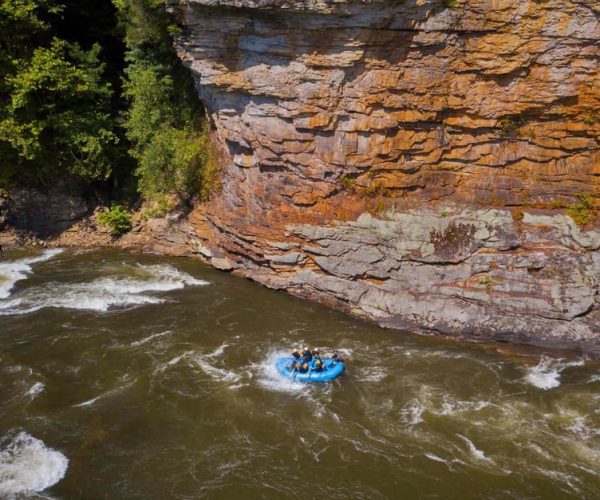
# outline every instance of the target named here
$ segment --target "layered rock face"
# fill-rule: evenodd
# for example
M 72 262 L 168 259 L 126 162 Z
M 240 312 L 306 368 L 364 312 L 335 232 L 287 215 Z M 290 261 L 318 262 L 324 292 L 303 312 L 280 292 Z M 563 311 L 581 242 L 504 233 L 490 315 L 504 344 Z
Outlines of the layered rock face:
M 325 302 L 385 325 L 462 336 L 585 349 L 600 354 L 600 231 L 579 227 L 558 207 L 570 204 L 588 209 L 600 196 L 600 7 L 595 0 L 407 0 L 403 1 L 313 0 L 193 0 L 171 7 L 184 30 L 177 43 L 181 56 L 195 75 L 198 91 L 212 118 L 225 165 L 220 193 L 172 230 L 184 230 L 200 254 L 219 268 L 232 269 L 268 285 Z

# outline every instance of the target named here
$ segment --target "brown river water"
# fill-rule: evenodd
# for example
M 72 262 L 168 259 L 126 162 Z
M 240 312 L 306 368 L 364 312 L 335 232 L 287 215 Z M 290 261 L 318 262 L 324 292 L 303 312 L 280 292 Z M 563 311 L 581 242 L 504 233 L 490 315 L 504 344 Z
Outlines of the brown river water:
M 122 253 L 117 251 L 33 250 L 0 254 L 0 498 L 95 499 L 294 498 L 600 498 L 600 367 L 575 356 L 556 357 L 446 342 L 380 328 L 207 267 L 194 260 Z M 278 377 L 272 363 L 290 347 L 306 343 L 327 350 L 339 347 L 349 359 L 348 372 L 332 383 L 304 385 Z

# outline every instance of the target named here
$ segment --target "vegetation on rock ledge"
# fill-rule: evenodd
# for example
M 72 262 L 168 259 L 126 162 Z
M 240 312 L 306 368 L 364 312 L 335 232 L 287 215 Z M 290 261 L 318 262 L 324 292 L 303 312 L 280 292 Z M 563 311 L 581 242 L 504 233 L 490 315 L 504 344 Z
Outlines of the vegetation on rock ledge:
M 99 214 L 96 219 L 98 223 L 108 227 L 110 229 L 112 236 L 117 237 L 129 231 L 132 225 L 130 214 L 120 205 L 113 205 L 110 210 Z

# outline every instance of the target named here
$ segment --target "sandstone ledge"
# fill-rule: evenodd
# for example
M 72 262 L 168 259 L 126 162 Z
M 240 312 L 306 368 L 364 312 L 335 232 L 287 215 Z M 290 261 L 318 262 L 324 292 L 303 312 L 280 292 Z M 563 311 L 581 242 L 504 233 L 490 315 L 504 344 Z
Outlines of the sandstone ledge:
M 431 334 L 435 333 L 469 340 L 496 341 L 578 350 L 600 357 L 600 230 L 582 231 L 566 214 L 542 215 L 527 212 L 523 221 L 515 221 L 509 210 L 451 206 L 422 208 L 402 212 L 390 211 L 375 216 L 365 213 L 356 220 L 328 225 L 292 224 L 287 226 L 280 253 L 274 253 L 274 240 L 262 241 L 257 232 L 251 238 L 238 233 L 234 222 L 207 216 L 201 224 L 210 229 L 196 251 L 209 263 L 214 259 L 228 262 L 227 268 L 272 288 L 285 290 L 299 296 L 324 302 L 356 316 L 372 320 L 383 326 Z M 293 252 L 284 246 L 294 244 Z M 208 250 L 217 257 L 206 257 Z

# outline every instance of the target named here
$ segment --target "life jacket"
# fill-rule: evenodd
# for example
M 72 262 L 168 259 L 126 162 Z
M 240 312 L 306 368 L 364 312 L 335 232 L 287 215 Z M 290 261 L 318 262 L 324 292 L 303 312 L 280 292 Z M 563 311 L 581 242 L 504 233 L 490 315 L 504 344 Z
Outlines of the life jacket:
M 306 364 L 312 360 L 312 353 L 311 355 L 310 351 L 305 351 L 303 354 L 303 359 Z
M 300 367 L 299 371 L 303 373 L 308 371 L 308 369 L 309 367 L 307 362 L 303 362 Z
M 322 371 L 324 367 L 324 364 L 320 357 L 316 357 L 316 362 L 315 360 L 314 366 L 316 371 Z
M 300 359 L 301 356 L 300 355 L 298 352 L 292 352 L 292 357 L 296 359 L 296 360 Z

